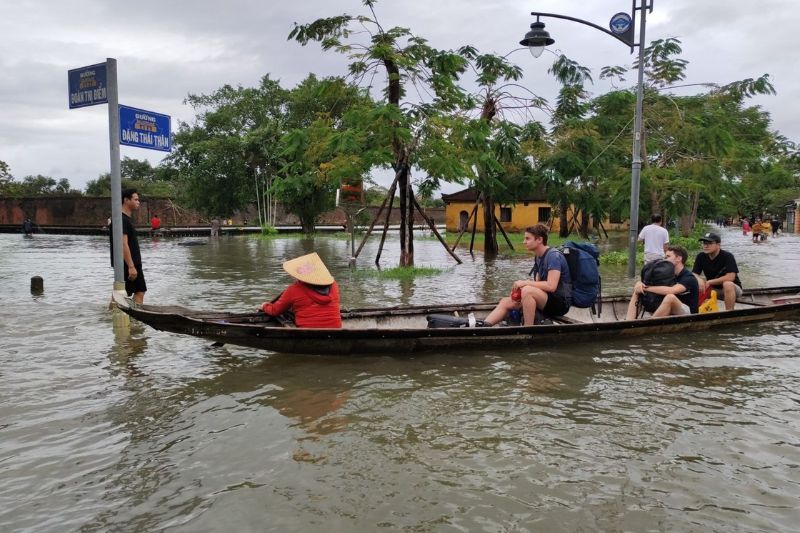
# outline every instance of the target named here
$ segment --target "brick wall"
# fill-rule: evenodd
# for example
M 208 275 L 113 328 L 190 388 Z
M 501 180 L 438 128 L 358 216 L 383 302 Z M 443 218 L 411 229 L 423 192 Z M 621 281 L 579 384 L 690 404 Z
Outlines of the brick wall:
M 0 225 L 21 225 L 25 217 L 30 217 L 39 226 L 104 226 L 111 213 L 111 206 L 109 197 L 67 197 L 48 196 L 25 198 L 0 198 Z M 153 214 L 158 214 L 163 227 L 209 225 L 209 221 L 198 213 L 175 205 L 169 198 L 147 197 L 142 199 L 140 209 L 136 215 L 136 224 L 147 225 Z M 251 206 L 248 210 L 230 215 L 235 225 L 245 224 L 258 225 L 258 213 L 255 206 Z M 340 208 L 322 215 L 320 225 L 344 225 L 346 218 L 344 212 Z M 277 213 L 277 225 L 299 225 L 299 220 L 293 215 L 288 214 L 279 206 Z M 427 209 L 426 213 L 438 223 L 444 223 L 444 208 L 439 208 Z M 390 220 L 390 224 L 399 224 L 399 212 L 395 207 Z M 369 207 L 367 212 L 371 221 L 378 208 Z M 424 223 L 423 218 L 417 215 L 414 222 L 419 225 Z M 383 212 L 380 223 L 384 221 L 385 211 Z

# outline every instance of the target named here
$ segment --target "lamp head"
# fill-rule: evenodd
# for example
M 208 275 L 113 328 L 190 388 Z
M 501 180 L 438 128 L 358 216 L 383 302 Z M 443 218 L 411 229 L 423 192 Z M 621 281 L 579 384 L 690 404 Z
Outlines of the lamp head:
M 541 22 L 537 19 L 537 21 L 530 25 L 530 30 L 520 42 L 521 46 L 527 46 L 534 58 L 538 58 L 542 53 L 545 47 L 554 44 L 554 40 L 545 29 L 545 24 Z

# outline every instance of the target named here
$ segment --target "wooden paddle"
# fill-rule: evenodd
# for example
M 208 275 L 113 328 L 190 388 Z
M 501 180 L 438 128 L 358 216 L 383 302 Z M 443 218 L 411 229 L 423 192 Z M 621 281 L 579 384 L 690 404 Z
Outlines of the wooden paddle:
M 210 346 L 210 347 L 215 348 L 222 347 L 225 343 L 217 341 L 214 341 Z M 284 291 L 280 293 L 269 302 L 271 303 L 275 303 L 282 295 Z M 285 325 L 283 321 L 278 317 L 275 317 L 276 320 L 283 325 Z M 259 312 L 264 313 L 262 312 L 260 306 L 257 312 Z

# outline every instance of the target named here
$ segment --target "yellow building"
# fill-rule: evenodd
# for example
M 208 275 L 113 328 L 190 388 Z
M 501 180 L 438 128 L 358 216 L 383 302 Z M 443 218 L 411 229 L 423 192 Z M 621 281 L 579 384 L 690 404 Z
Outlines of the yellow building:
M 525 228 L 538 223 L 550 225 L 550 220 L 553 216 L 553 210 L 543 194 L 539 195 L 534 194 L 513 204 L 495 204 L 495 215 L 505 231 L 521 231 Z M 459 231 L 466 227 L 476 202 L 477 196 L 476 190 L 469 188 L 452 194 L 443 194 L 441 199 L 445 202 L 446 231 Z M 477 231 L 484 231 L 483 208 L 482 204 L 477 207 Z M 557 218 L 552 223 L 552 230 L 557 231 L 559 222 Z M 469 222 L 469 230 L 474 222 Z
M 495 204 L 495 215 L 506 232 L 517 232 L 538 223 L 548 225 L 552 231 L 559 231 L 560 221 L 553 208 L 547 201 L 543 193 L 535 193 L 525 198 L 520 200 L 515 204 Z M 452 194 L 443 194 L 442 199 L 445 204 L 446 230 L 456 232 L 466 227 L 469 221 L 468 230 L 471 230 L 473 222 L 469 220 L 477 199 L 477 192 L 472 187 Z M 477 231 L 484 232 L 483 205 L 479 204 L 477 215 Z M 627 222 L 611 223 L 607 220 L 602 223 L 606 229 L 627 229 Z M 573 219 L 571 208 L 567 215 L 569 220 Z M 593 223 L 590 222 L 589 230 L 593 229 Z

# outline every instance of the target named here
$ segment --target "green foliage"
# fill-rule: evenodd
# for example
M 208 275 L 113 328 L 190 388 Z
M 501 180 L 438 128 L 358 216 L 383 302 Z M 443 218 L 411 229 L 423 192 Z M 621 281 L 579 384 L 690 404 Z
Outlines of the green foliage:
M 347 15 L 319 19 L 308 24 L 295 26 L 288 36 L 303 45 L 318 40 L 324 50 L 334 50 L 347 56 L 350 62 L 348 70 L 355 83 L 371 88 L 372 79 L 387 79 L 383 91 L 384 102 L 369 107 L 365 106 L 345 116 L 348 127 L 353 129 L 346 141 L 360 140 L 361 151 L 350 153 L 352 142 L 345 143 L 347 153 L 337 161 L 329 160 L 324 172 L 330 175 L 338 168 L 362 168 L 365 173 L 375 166 L 395 170 L 399 190 L 404 192 L 399 201 L 399 209 L 405 222 L 400 232 L 400 264 L 408 266 L 413 263 L 413 255 L 406 252 L 413 249 L 413 234 L 409 227 L 413 209 L 412 202 L 406 199 L 405 191 L 411 191 L 411 168 L 418 168 L 430 175 L 421 184 L 429 192 L 437 186 L 440 179 L 459 179 L 463 177 L 462 168 L 448 159 L 440 150 L 446 146 L 441 139 L 449 134 L 448 126 L 441 124 L 469 98 L 457 81 L 468 68 L 468 59 L 461 54 L 433 48 L 422 38 L 403 27 L 383 28 L 376 15 L 373 0 L 363 2 L 371 15 L 354 17 Z M 408 87 L 414 87 L 415 98 L 404 102 Z M 295 167 L 297 174 L 307 174 L 312 170 Z M 430 101 L 419 102 L 420 97 L 430 97 Z M 324 155 L 322 150 L 314 152 L 318 157 Z
M 199 112 L 194 124 L 181 123 L 173 143 L 174 149 L 164 164 L 173 170 L 181 187 L 183 202 L 208 216 L 226 216 L 256 200 L 256 186 L 261 192 L 282 164 L 275 156 L 279 151 L 278 144 L 283 131 L 288 93 L 278 82 L 265 75 L 257 87 L 248 88 L 225 85 L 209 95 L 188 95 L 187 102 Z
M 666 87 L 684 79 L 688 61 L 675 57 L 682 52 L 681 41 L 675 38 L 653 40 L 644 50 L 644 64 L 645 72 L 649 80 L 654 84 L 661 87 Z M 634 69 L 638 69 L 638 59 L 634 64 Z
M 334 207 L 335 192 L 342 182 L 356 178 L 364 178 L 371 164 L 369 148 L 372 142 L 368 133 L 359 127 L 359 118 L 375 109 L 369 97 L 355 86 L 346 84 L 342 79 L 333 78 L 320 81 L 311 76 L 290 93 L 287 120 L 293 127 L 284 134 L 279 143 L 279 153 L 283 165 L 270 190 L 279 198 L 288 211 L 298 216 L 305 231 L 312 233 L 317 217 Z
M 628 265 L 628 251 L 608 251 L 599 255 L 600 264 L 613 265 Z M 638 250 L 636 258 L 637 265 L 643 265 L 644 261 L 644 253 Z
M 382 270 L 358 270 L 357 275 L 365 277 L 374 277 L 380 279 L 391 279 L 405 281 L 410 281 L 420 276 L 434 276 L 444 272 L 440 269 L 431 267 L 409 267 L 398 267 Z
M 17 197 L 54 196 L 79 196 L 82 194 L 80 190 L 72 189 L 68 179 L 64 178 L 57 180 L 51 177 L 39 175 L 33 175 L 25 176 L 21 182 L 17 182 L 7 171 L 6 165 L 6 176 L 0 176 L 0 195 L 4 196 Z M 0 167 L 0 171 L 4 170 Z
M 10 191 L 10 185 L 14 182 L 14 178 L 11 174 L 8 164 L 0 160 L 0 196 L 8 195 Z
M 148 160 L 139 160 L 125 156 L 120 163 L 121 184 L 122 188 L 135 188 L 142 196 L 163 197 L 176 197 L 176 175 L 173 169 L 166 166 L 152 167 Z M 88 181 L 84 191 L 87 196 L 110 196 L 111 186 L 111 178 L 110 173 L 103 173 L 96 179 Z

